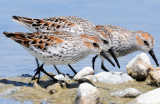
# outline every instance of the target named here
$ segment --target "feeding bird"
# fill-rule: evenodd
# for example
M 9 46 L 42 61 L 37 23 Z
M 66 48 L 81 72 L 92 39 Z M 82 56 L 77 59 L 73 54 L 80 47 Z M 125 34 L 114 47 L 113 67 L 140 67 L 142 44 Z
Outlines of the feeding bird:
M 109 37 L 112 42 L 112 46 L 111 48 L 113 49 L 116 56 L 117 57 L 121 57 L 127 55 L 136 51 L 148 52 L 154 60 L 157 66 L 159 66 L 159 64 L 153 50 L 154 45 L 155 41 L 153 37 L 150 33 L 142 31 L 130 31 L 117 26 L 109 25 L 96 25 L 96 29 L 99 33 L 105 35 L 105 36 L 109 36 L 111 37 Z M 104 61 L 102 57 L 102 59 L 101 66 L 103 70 L 108 71 L 104 66 L 103 63 Z M 94 68 L 94 64 L 97 57 L 97 54 L 93 59 L 93 66 Z M 107 55 L 109 55 L 110 57 L 110 55 L 107 51 Z M 111 34 L 112 36 L 110 36 Z
M 79 17 L 73 16 L 59 16 L 50 18 L 40 19 L 33 19 L 25 17 L 15 16 L 14 15 L 12 19 L 17 22 L 28 28 L 31 32 L 46 32 L 63 31 L 67 31 L 73 33 L 75 33 L 71 35 L 77 36 L 82 34 L 86 34 L 86 36 L 93 36 L 98 34 L 98 35 L 104 43 L 104 47 L 103 49 L 107 51 L 110 50 L 109 52 L 110 52 L 113 57 L 116 61 L 119 67 L 120 66 L 116 57 L 112 49 L 110 49 L 110 45 L 106 45 L 105 38 L 107 38 L 97 32 L 95 29 L 95 25 L 87 20 Z M 77 72 L 71 67 L 70 63 L 68 66 L 69 66 L 76 75 Z M 60 73 L 60 72 L 55 65 L 54 66 L 58 73 Z M 37 64 L 38 66 L 38 60 L 36 60 Z M 113 63 L 112 65 L 114 65 Z

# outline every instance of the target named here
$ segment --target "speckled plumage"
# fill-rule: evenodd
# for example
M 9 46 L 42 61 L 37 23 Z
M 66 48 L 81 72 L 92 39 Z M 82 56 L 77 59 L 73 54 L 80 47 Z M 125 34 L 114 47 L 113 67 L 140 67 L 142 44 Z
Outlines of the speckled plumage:
M 94 29 L 95 25 L 88 21 L 84 19 L 74 16 L 63 16 L 41 19 L 33 19 L 25 17 L 15 16 L 13 16 L 13 20 L 23 25 L 29 29 L 30 31 L 35 32 L 50 32 L 48 33 L 57 32 L 59 33 L 63 32 L 67 32 L 71 33 L 67 35 L 72 35 L 69 37 L 74 37 L 75 43 L 72 44 L 70 41 L 70 45 L 63 46 L 66 48 L 70 48 L 71 46 L 71 45 L 75 44 L 80 41 L 77 37 L 78 36 L 80 36 L 84 38 L 88 38 L 90 36 L 92 37 L 92 39 L 96 40 L 96 38 L 93 38 L 95 36 L 98 36 L 98 34 Z M 67 37 L 65 35 L 61 34 L 59 36 L 59 37 L 63 38 Z M 76 47 L 74 46 L 73 50 L 75 50 Z M 74 58 L 70 60 L 75 60 Z M 69 41 L 68 39 L 65 40 Z M 82 50 L 78 51 L 81 52 L 81 51 Z M 52 34 L 47 34 L 50 35 Z M 85 53 L 80 53 L 83 54 Z M 77 42 L 76 40 L 77 38 Z M 56 49 L 55 51 L 57 51 Z M 61 64 L 61 61 L 60 62 Z M 64 65 L 64 62 L 63 63 Z
M 66 32 L 50 32 L 32 33 L 12 33 L 4 32 L 3 34 L 7 37 L 12 39 L 19 43 L 20 44 L 32 55 L 46 64 L 57 65 L 65 65 L 72 64 L 76 62 L 81 60 L 87 56 L 91 54 L 99 54 L 101 51 L 101 40 L 93 36 L 89 36 L 81 35 L 73 37 L 72 33 Z M 93 45 L 96 43 L 98 46 Z
M 83 34 L 85 34 L 87 36 L 95 36 L 100 38 L 104 44 L 102 44 L 104 50 L 108 51 L 112 45 L 112 36 L 109 31 L 108 33 L 108 35 L 101 34 L 100 31 L 106 31 L 104 30 L 108 28 L 102 29 L 100 26 L 98 30 L 94 29 L 97 28 L 94 24 L 87 20 L 79 17 L 73 16 L 56 16 L 51 18 L 39 19 L 34 19 L 25 17 L 17 16 L 13 16 L 13 20 L 21 24 L 30 30 L 30 31 L 35 32 L 46 32 L 63 31 L 67 31 L 72 33 L 74 34 L 70 34 L 76 36 Z M 106 41 L 107 43 L 106 45 L 105 43 Z M 110 30 L 106 30 L 108 31 Z M 105 39 L 105 42 L 104 41 Z
M 108 32 L 109 31 L 111 33 L 112 37 L 111 39 L 112 41 L 112 47 L 117 57 L 125 56 L 126 55 L 136 51 L 140 51 L 147 52 L 151 50 L 152 49 L 153 49 L 154 44 L 154 40 L 151 34 L 147 33 L 148 32 L 138 31 L 132 31 L 126 30 L 126 29 L 111 25 L 104 25 L 104 28 L 105 26 L 107 30 L 109 30 L 106 32 L 107 31 L 103 31 L 105 35 L 108 35 Z M 149 45 L 150 46 L 146 46 L 144 43 L 144 41 L 147 41 Z M 97 27 L 101 26 L 102 25 L 97 25 Z
M 72 33 L 74 34 L 69 34 L 73 36 L 73 37 L 82 35 L 83 33 L 83 37 L 86 38 L 89 36 L 91 36 L 99 38 L 102 43 L 101 45 L 103 50 L 107 51 L 111 48 L 112 44 L 112 38 L 111 40 L 112 35 L 111 34 L 107 36 L 98 32 L 95 28 L 97 27 L 92 23 L 85 19 L 74 16 L 62 16 L 49 18 L 43 19 L 33 19 L 25 17 L 15 16 L 13 16 L 13 20 L 23 25 L 29 29 L 30 31 L 35 32 L 54 32 L 56 31 L 61 32 L 63 31 Z M 114 54 L 113 56 L 113 52 L 112 50 L 112 55 L 116 61 L 116 62 L 118 65 L 119 68 L 120 66 L 117 59 L 116 58 Z M 107 59 L 109 61 L 114 65 L 112 61 Z
M 112 42 L 112 46 L 111 46 L 114 51 L 116 56 L 119 57 L 124 56 L 136 51 L 140 51 L 147 52 L 152 56 L 155 61 L 158 67 L 159 64 L 155 56 L 153 51 L 154 43 L 154 39 L 150 33 L 142 31 L 130 31 L 120 27 L 111 25 L 97 25 L 96 28 L 97 31 L 100 31 L 101 28 L 101 31 L 103 27 L 103 31 L 99 32 L 101 34 L 108 36 L 108 34 L 113 36 L 108 37 Z M 107 51 L 107 55 L 111 55 L 108 53 Z M 103 59 L 102 57 L 102 61 L 103 63 Z
M 73 16 L 56 16 L 51 18 L 39 19 L 35 19 L 24 17 L 17 16 L 13 16 L 13 20 L 23 25 L 31 31 L 34 32 L 45 32 L 62 31 L 66 31 L 76 33 L 73 35 L 80 35 L 82 34 L 93 35 L 97 34 L 93 27 L 95 27 L 95 25 L 89 21 L 85 19 L 79 17 Z

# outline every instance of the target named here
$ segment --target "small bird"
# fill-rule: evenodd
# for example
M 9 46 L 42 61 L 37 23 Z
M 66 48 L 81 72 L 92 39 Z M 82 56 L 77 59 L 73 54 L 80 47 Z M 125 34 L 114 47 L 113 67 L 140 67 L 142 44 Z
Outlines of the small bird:
M 101 39 L 97 36 L 88 36 L 84 34 L 76 36 L 72 34 L 74 34 L 75 33 L 65 32 L 67 31 L 63 31 L 61 32 L 47 32 L 27 33 L 17 33 L 3 32 L 3 34 L 7 37 L 12 39 L 24 47 L 25 51 L 26 50 L 32 55 L 43 62 L 43 63 L 40 68 L 41 71 L 44 72 L 43 66 L 44 64 L 51 65 L 66 65 L 75 63 L 83 59 L 89 55 L 92 54 L 98 54 L 109 60 L 110 60 L 110 62 L 114 64 L 110 59 L 108 59 L 108 58 L 103 49 L 103 44 Z M 56 82 L 58 81 L 54 78 L 51 78 Z
M 107 36 L 109 35 L 113 35 L 109 37 L 112 42 L 112 47 L 110 47 L 114 50 L 116 57 L 121 57 L 127 55 L 136 51 L 148 52 L 151 55 L 155 62 L 158 67 L 159 65 L 159 64 L 153 50 L 154 45 L 155 41 L 153 37 L 150 33 L 142 31 L 131 31 L 124 29 L 123 28 L 111 25 L 96 25 L 96 30 L 100 33 Z M 103 63 L 103 59 L 102 57 L 102 62 L 101 66 L 103 70 L 108 71 L 104 66 Z M 92 61 L 93 61 L 93 66 L 94 68 L 94 63 L 97 56 L 95 56 Z M 107 55 L 111 56 L 109 55 L 107 51 Z
M 105 38 L 103 34 L 96 33 L 98 32 L 95 29 L 95 25 L 87 20 L 79 17 L 73 16 L 59 16 L 50 18 L 40 19 L 33 19 L 25 17 L 17 16 L 13 16 L 13 18 L 12 19 L 17 22 L 28 28 L 31 32 L 46 32 L 63 31 L 67 31 L 73 33 L 74 36 L 78 35 L 85 34 L 88 36 L 93 36 L 98 34 L 99 38 L 100 37 L 104 44 L 104 48 L 103 49 L 107 51 L 109 50 L 109 51 L 116 62 L 118 66 L 119 67 L 120 67 L 119 63 L 115 55 L 113 50 L 111 49 L 110 48 L 110 39 L 109 41 L 107 40 L 111 38 L 109 38 L 105 36 Z M 76 75 L 77 72 L 71 67 L 70 63 L 68 66 L 69 66 Z M 60 72 L 55 65 L 54 66 L 58 73 L 60 73 Z M 38 66 L 38 61 L 36 58 L 36 60 Z M 112 36 L 111 34 L 110 36 Z

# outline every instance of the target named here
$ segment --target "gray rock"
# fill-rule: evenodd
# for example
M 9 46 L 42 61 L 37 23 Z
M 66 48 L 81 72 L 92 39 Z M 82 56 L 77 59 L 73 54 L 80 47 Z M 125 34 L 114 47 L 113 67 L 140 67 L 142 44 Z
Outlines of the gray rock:
M 59 91 L 60 90 L 62 90 L 62 86 L 58 83 L 56 83 L 47 87 L 47 91 L 51 94 L 53 94 Z M 65 83 L 63 83 L 63 87 L 66 87 Z
M 82 78 L 85 78 L 91 81 L 92 82 L 98 82 L 97 77 L 94 75 L 89 75 Z
M 28 74 L 23 74 L 18 77 L 34 77 L 32 75 Z
M 93 75 L 94 73 L 94 71 L 92 67 L 89 66 L 84 68 L 76 74 L 73 79 L 76 80 L 77 80 L 89 75 Z
M 160 86 L 160 68 L 159 67 L 155 69 L 150 69 L 148 72 L 148 74 L 147 83 L 151 85 Z
M 10 95 L 21 89 L 21 87 L 13 87 L 9 88 L 6 90 L 2 92 L 0 92 L 0 96 L 5 96 Z
M 130 81 L 134 81 L 133 80 L 130 76 L 125 73 L 119 72 L 100 72 L 102 73 L 95 74 L 96 79 L 96 81 L 94 77 L 93 77 L 96 82 L 97 79 L 97 82 L 99 82 L 111 84 L 118 84 Z
M 63 76 L 65 75 L 60 74 L 53 77 L 56 78 L 58 80 L 71 80 L 67 75 Z
M 78 87 L 76 99 L 75 100 L 75 104 L 99 104 L 100 97 L 99 96 L 99 92 L 97 88 L 88 83 L 82 83 L 82 85 L 81 83 L 79 87 Z
M 112 96 L 124 97 L 128 97 L 132 98 L 137 96 L 141 94 L 141 92 L 134 88 L 129 88 L 122 91 L 119 91 L 111 93 L 109 94 Z
M 138 80 L 145 80 L 148 74 L 148 72 L 147 72 L 149 68 L 150 68 L 154 67 L 152 66 L 149 58 L 145 53 L 142 53 L 138 55 L 130 61 L 126 67 L 127 73 L 135 79 Z
M 160 88 L 156 88 L 158 89 L 155 89 L 146 93 L 139 96 L 131 102 L 128 104 L 160 104 Z

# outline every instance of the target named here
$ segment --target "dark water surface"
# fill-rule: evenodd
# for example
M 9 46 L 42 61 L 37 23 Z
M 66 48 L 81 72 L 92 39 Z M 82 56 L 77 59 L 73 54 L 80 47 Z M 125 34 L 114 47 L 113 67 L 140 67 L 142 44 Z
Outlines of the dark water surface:
M 160 59 L 160 19 L 160 1 L 158 0 L 113 0 L 73 0 L 0 0 L 0 14 L 1 12 L 0 21 L 0 33 L 2 34 L 3 31 L 14 32 L 30 32 L 26 28 L 15 22 L 11 20 L 12 16 L 15 15 L 28 17 L 35 18 L 44 18 L 56 16 L 77 16 L 85 18 L 96 24 L 109 24 L 118 26 L 123 27 L 127 29 L 136 31 L 141 30 L 146 31 L 152 34 L 155 39 L 155 46 L 154 51 L 159 61 Z M 8 39 L 2 35 L 0 35 L 0 76 L 7 77 L 20 75 L 25 73 L 33 75 L 33 71 L 36 67 L 35 60 L 30 54 L 23 49 L 24 48 L 10 39 Z M 134 53 L 118 59 L 121 65 L 121 69 L 115 68 L 110 65 L 106 60 L 104 65 L 110 70 L 115 71 L 121 71 L 126 72 L 125 68 L 128 62 L 136 55 L 140 53 L 139 51 Z M 74 68 L 78 71 L 86 66 L 91 66 L 91 61 L 93 54 L 85 59 L 73 65 Z M 71 70 L 65 65 L 59 65 L 58 68 L 64 73 L 68 73 L 72 74 Z M 57 73 L 52 66 L 45 66 L 48 72 Z M 96 72 L 100 72 L 100 59 L 96 61 Z M 152 64 L 155 65 L 154 61 L 150 57 Z

